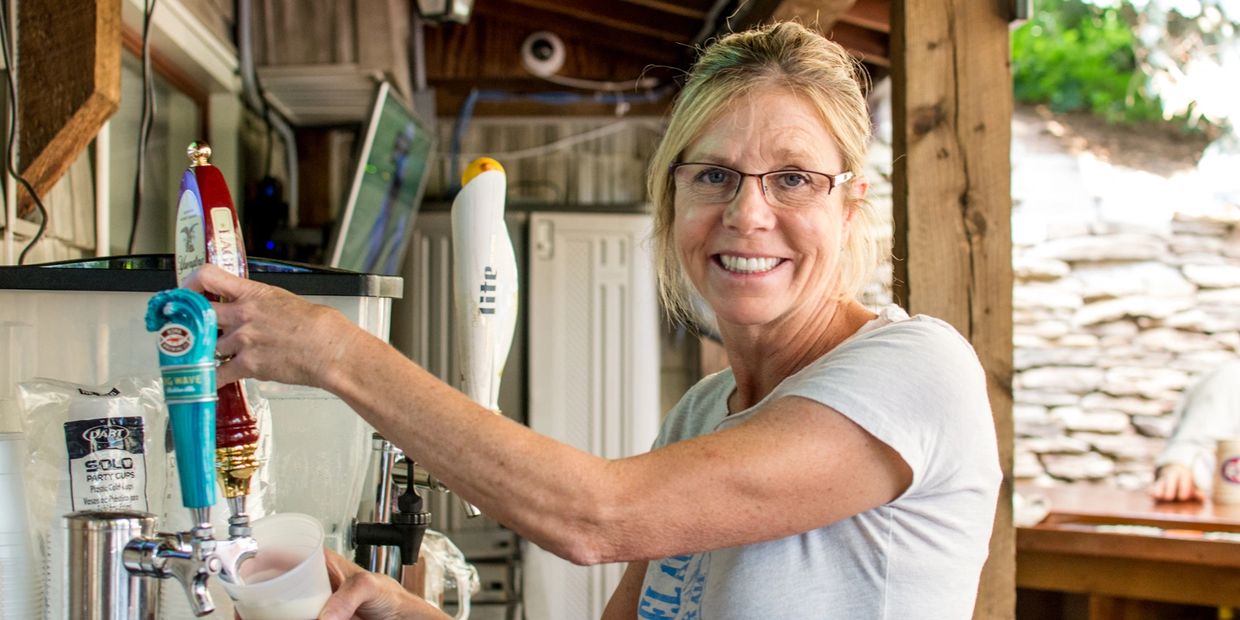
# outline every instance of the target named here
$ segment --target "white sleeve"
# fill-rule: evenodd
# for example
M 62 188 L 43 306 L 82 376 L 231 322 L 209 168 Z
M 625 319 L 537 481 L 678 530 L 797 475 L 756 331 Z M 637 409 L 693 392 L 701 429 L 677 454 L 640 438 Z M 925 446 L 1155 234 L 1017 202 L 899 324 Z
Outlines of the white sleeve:
M 921 316 L 889 325 L 841 345 L 835 352 L 799 374 L 781 391 L 781 396 L 798 396 L 826 405 L 852 420 L 876 438 L 893 448 L 913 471 L 913 482 L 904 496 L 933 492 L 944 484 L 950 484 L 964 468 L 988 480 L 998 472 L 997 445 L 982 366 L 969 343 L 949 325 L 936 319 Z
M 1233 362 L 1219 368 L 1207 376 L 1188 392 L 1181 408 L 1181 416 L 1174 433 L 1156 463 L 1159 467 L 1171 463 L 1179 463 L 1187 466 L 1206 465 L 1209 470 L 1213 470 L 1214 446 L 1218 439 L 1240 435 L 1240 362 Z

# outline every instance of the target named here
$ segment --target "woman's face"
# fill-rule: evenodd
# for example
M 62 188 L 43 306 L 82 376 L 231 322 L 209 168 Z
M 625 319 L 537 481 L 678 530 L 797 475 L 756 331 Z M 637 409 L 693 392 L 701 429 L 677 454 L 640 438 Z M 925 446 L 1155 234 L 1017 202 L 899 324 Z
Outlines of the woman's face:
M 738 193 L 730 202 L 704 203 L 676 186 L 674 236 L 679 258 L 691 282 L 715 313 L 720 325 L 763 326 L 802 312 L 813 313 L 837 293 L 842 248 L 848 232 L 852 209 L 845 208 L 847 190 L 852 189 L 854 198 L 863 196 L 866 184 L 858 180 L 820 196 L 810 204 L 791 208 L 774 200 L 773 178 L 766 183 L 773 199 L 768 201 L 757 178 L 743 177 Z M 789 92 L 779 90 L 748 95 L 727 107 L 685 150 L 680 161 L 718 164 L 745 173 L 800 169 L 835 175 L 845 171 L 838 148 L 813 106 Z

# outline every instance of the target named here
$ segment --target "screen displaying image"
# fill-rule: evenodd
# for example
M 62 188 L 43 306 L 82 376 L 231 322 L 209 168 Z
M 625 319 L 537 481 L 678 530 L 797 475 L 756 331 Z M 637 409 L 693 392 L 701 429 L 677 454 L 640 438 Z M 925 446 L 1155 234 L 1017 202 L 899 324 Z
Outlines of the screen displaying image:
M 334 267 L 359 272 L 392 275 L 398 274 L 421 199 L 434 140 L 427 126 L 413 116 L 405 105 L 395 97 L 387 83 L 382 83 L 358 159 L 358 165 L 338 230 L 330 263 Z

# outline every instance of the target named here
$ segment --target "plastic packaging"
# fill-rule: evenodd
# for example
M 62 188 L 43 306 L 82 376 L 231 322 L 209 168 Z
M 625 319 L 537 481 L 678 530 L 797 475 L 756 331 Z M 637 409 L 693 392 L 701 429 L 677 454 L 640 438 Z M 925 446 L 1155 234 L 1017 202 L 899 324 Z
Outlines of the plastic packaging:
M 43 569 L 47 586 L 47 618 L 63 618 L 62 599 L 67 552 L 64 528 L 52 527 L 61 516 L 78 510 L 123 509 L 162 513 L 166 488 L 166 452 L 163 445 L 168 421 L 158 378 L 152 377 L 128 377 L 100 386 L 87 386 L 40 378 L 18 385 L 18 399 L 23 413 L 28 445 L 28 457 L 26 470 L 27 496 L 34 533 L 43 545 Z
M 469 617 L 471 596 L 480 590 L 480 582 L 478 572 L 474 566 L 466 562 L 464 555 L 456 545 L 439 531 L 428 529 L 424 535 L 419 556 L 425 567 L 425 583 L 423 593 L 427 601 L 442 609 L 446 589 L 453 589 L 457 591 L 458 608 L 456 620 L 465 620 Z

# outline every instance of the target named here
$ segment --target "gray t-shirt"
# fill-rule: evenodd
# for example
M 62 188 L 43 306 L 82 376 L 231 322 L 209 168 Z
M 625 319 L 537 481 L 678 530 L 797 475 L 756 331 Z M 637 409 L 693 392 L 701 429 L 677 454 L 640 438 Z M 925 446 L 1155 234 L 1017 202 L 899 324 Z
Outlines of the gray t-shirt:
M 736 425 L 768 402 L 793 395 L 830 406 L 894 449 L 912 469 L 913 481 L 905 493 L 890 503 L 812 531 L 767 542 L 649 561 L 639 600 L 639 617 L 712 620 L 765 618 L 918 619 L 963 619 L 971 616 L 982 566 L 986 558 L 1001 477 L 996 441 L 983 370 L 970 344 L 945 322 L 926 316 L 911 317 L 893 306 L 826 355 L 785 380 L 753 408 L 728 416 L 726 401 L 736 384 L 730 369 L 707 377 L 692 388 L 669 414 L 654 447 L 658 447 Z

